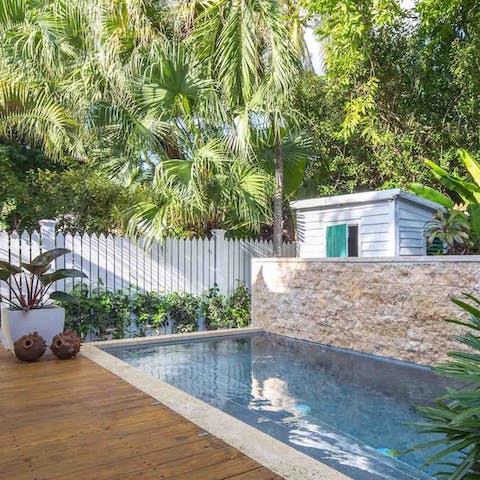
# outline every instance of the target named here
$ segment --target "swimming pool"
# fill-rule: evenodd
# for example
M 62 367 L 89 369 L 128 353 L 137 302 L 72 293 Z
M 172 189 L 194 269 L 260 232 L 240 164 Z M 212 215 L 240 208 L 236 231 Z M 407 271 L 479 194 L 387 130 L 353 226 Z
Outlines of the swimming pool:
M 428 438 L 416 435 L 414 429 L 405 423 L 418 420 L 414 405 L 426 404 L 443 392 L 445 381 L 426 368 L 386 359 L 265 333 L 249 335 L 198 339 L 104 348 L 110 354 L 220 409 L 357 480 L 389 479 L 393 480 L 426 479 L 431 477 L 418 469 L 431 451 L 419 451 L 395 458 L 389 456 Z

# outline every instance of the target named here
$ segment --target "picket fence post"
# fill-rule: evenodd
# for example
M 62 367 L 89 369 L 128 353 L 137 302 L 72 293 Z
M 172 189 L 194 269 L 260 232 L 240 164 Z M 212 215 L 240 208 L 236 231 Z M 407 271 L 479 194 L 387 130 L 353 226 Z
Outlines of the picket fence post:
M 228 294 L 228 280 L 227 276 L 228 258 L 228 247 L 227 243 L 228 241 L 225 237 L 226 230 L 216 229 L 212 231 L 214 241 L 214 256 L 215 260 L 214 269 L 214 280 L 221 294 Z
M 50 250 L 55 248 L 56 233 L 55 233 L 57 222 L 56 220 L 48 219 L 43 219 L 39 221 L 40 229 L 40 236 L 42 248 L 42 251 Z

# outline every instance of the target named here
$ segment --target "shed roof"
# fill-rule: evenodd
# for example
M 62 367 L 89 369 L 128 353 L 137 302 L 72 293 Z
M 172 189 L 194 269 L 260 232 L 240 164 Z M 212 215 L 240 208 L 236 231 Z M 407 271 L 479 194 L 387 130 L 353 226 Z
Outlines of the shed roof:
M 444 207 L 437 203 L 423 198 L 400 189 L 390 189 L 388 190 L 372 191 L 350 194 L 333 196 L 321 197 L 311 199 L 301 200 L 291 202 L 291 207 L 295 210 L 321 208 L 331 206 L 340 206 L 348 204 L 352 204 L 373 203 L 401 198 L 434 210 L 444 210 Z

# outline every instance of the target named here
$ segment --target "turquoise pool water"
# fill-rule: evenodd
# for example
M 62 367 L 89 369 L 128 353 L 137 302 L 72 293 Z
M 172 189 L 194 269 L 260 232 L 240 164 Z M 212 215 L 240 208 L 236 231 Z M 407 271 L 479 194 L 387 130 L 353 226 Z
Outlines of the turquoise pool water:
M 358 480 L 388 479 L 393 480 L 426 479 L 431 478 L 427 470 L 422 470 L 422 463 L 433 451 L 419 451 L 393 458 L 391 453 L 405 450 L 419 442 L 427 441 L 429 437 L 417 435 L 408 423 L 419 420 L 414 406 L 428 403 L 443 392 L 445 385 L 444 380 L 423 367 L 269 334 L 221 337 L 123 347 L 104 348 L 111 354 L 144 371 L 230 414 Z

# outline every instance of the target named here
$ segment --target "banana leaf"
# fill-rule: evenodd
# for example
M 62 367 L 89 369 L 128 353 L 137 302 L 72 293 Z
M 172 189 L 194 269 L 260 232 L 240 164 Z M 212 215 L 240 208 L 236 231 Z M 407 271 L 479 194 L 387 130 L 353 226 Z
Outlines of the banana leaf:
M 455 204 L 453 200 L 446 195 L 441 192 L 423 184 L 419 183 L 413 183 L 410 187 L 413 192 L 417 195 L 428 200 L 435 202 L 447 208 L 453 208 Z
M 480 194 L 480 186 L 474 183 L 466 181 L 446 171 L 435 163 L 429 160 L 425 160 L 425 162 L 431 169 L 433 173 L 439 181 L 449 189 L 461 196 L 466 203 L 477 203 L 476 194 Z
M 470 235 L 471 239 L 474 243 L 474 249 L 476 250 L 480 248 L 480 203 L 472 203 L 468 206 L 467 210 L 469 217 L 470 231 Z
M 467 151 L 463 149 L 458 149 L 458 153 L 460 157 L 463 161 L 468 171 L 479 188 L 480 186 L 480 165 Z M 474 194 L 477 202 L 480 202 L 480 193 L 476 192 Z

